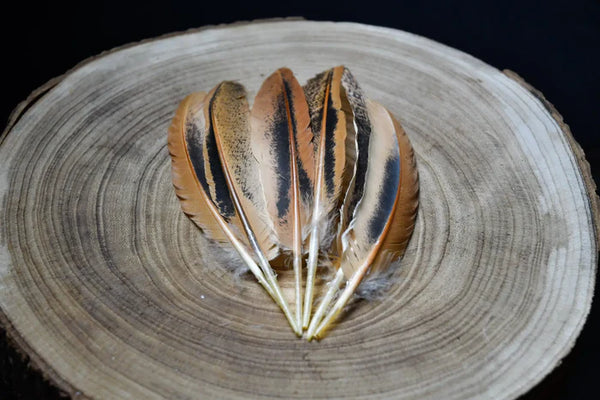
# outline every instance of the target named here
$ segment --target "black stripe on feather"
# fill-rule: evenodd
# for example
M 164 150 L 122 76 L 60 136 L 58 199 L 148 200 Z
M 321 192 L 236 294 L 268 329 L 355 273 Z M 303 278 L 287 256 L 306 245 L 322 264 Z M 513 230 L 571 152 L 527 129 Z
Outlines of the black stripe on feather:
M 327 113 L 325 133 L 325 158 L 324 162 L 327 167 L 325 171 L 325 183 L 328 195 L 333 195 L 335 188 L 335 184 L 334 180 L 335 174 L 335 165 L 338 160 L 335 160 L 335 150 L 336 144 L 334 131 L 338 122 L 338 116 L 336 110 L 334 109 L 333 102 L 331 95 L 331 85 L 333 76 L 333 72 L 330 72 L 328 79 L 327 86 L 328 90 Z
M 368 232 L 371 243 L 374 242 L 380 237 L 393 210 L 396 199 L 398 186 L 400 178 L 400 157 L 398 155 L 387 159 L 385 166 L 385 172 L 384 179 L 380 187 L 379 206 L 369 223 Z
M 219 213 L 227 220 L 235 215 L 235 209 L 228 189 L 227 184 L 218 153 L 212 123 L 208 123 L 209 127 L 204 138 L 200 130 L 193 122 L 186 123 L 186 132 L 185 136 L 188 149 L 188 153 L 197 178 L 205 192 L 219 211 Z M 205 162 L 203 152 L 204 143 L 206 143 L 207 154 L 209 154 L 209 163 L 214 182 L 215 190 L 215 199 L 212 198 L 209 184 L 206 179 Z M 209 105 L 209 116 L 211 122 L 212 120 L 212 102 L 214 96 Z
M 288 212 L 290 204 L 289 190 L 291 183 L 291 177 L 290 160 L 291 160 L 289 136 L 289 126 L 286 97 L 289 102 L 290 97 L 286 86 L 286 93 L 282 93 L 277 96 L 276 102 L 277 108 L 273 120 L 271 136 L 272 135 L 275 148 L 273 151 L 275 152 L 277 168 L 277 184 L 278 200 L 276 205 L 279 218 L 283 218 Z

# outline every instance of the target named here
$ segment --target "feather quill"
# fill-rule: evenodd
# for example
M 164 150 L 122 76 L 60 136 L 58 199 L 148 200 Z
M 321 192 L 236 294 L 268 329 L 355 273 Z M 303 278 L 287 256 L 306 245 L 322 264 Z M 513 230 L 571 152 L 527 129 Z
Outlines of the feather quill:
M 209 237 L 220 242 L 229 241 L 234 247 L 257 279 L 282 309 L 294 331 L 298 333 L 298 328 L 283 297 L 263 251 L 270 252 L 272 247 L 269 241 L 268 225 L 261 214 L 260 198 L 252 197 L 256 182 L 241 182 L 240 178 L 248 175 L 233 177 L 231 171 L 244 174 L 249 167 L 239 162 L 232 162 L 232 157 L 241 156 L 240 149 L 249 136 L 248 117 L 249 112 L 243 90 L 232 83 L 223 82 L 208 94 L 196 93 L 188 96 L 181 103 L 169 129 L 168 146 L 172 159 L 172 170 L 173 182 L 183 210 Z M 232 114 L 224 112 L 224 107 L 230 107 L 240 113 Z M 249 145 L 244 156 L 248 156 Z M 242 142 L 236 144 L 236 138 Z
M 260 163 L 260 173 L 268 212 L 274 224 L 274 229 L 280 249 L 287 252 L 291 252 L 295 279 L 296 315 L 297 325 L 301 325 L 302 305 L 302 259 L 303 227 L 307 225 L 309 220 L 314 177 L 314 145 L 307 102 L 302 88 L 290 70 L 282 67 L 266 79 L 255 98 L 251 113 L 252 131 L 252 143 Z
M 328 240 L 331 236 L 331 231 L 336 219 L 335 213 L 340 203 L 340 197 L 344 192 L 347 182 L 343 181 L 347 175 L 346 148 L 347 126 L 342 95 L 342 79 L 345 67 L 339 66 L 322 73 L 308 81 L 304 88 L 305 95 L 308 103 L 315 146 L 315 177 L 309 241 L 309 253 L 307 263 L 307 275 L 302 324 L 303 328 L 307 328 L 311 314 L 314 291 L 314 284 L 320 249 L 329 247 Z
M 341 238 L 343 250 L 339 269 L 309 328 L 306 338 L 321 337 L 343 309 L 361 281 L 368 274 L 372 274 L 385 269 L 404 252 L 413 230 L 418 202 L 418 179 L 413 150 L 403 128 L 384 107 L 372 101 L 367 101 L 368 114 L 372 129 L 368 149 L 368 158 L 363 192 L 353 212 L 353 216 Z M 321 316 L 332 300 L 335 293 L 345 279 L 346 286 L 321 322 Z

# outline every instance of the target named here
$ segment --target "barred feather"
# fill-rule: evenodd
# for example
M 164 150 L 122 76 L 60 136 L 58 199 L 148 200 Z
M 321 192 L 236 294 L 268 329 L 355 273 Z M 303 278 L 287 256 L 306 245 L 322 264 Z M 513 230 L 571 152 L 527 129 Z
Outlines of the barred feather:
M 372 129 L 369 145 L 369 154 L 363 193 L 355 208 L 352 219 L 342 237 L 343 250 L 340 268 L 329 291 L 311 323 L 308 336 L 321 336 L 337 317 L 367 273 L 385 269 L 404 252 L 413 230 L 418 202 L 418 179 L 413 150 L 407 137 L 400 125 L 384 107 L 369 100 L 367 107 Z M 335 303 L 320 323 L 320 318 L 324 313 L 336 290 L 345 279 L 347 284 Z
M 203 93 L 192 94 L 181 102 L 169 130 L 168 145 L 172 160 L 173 182 L 183 210 L 209 237 L 222 242 L 226 240 L 230 242 L 259 281 L 282 309 L 293 329 L 298 333 L 297 325 L 293 318 L 257 239 L 262 237 L 254 233 L 253 226 L 263 226 L 251 221 L 248 215 L 253 216 L 252 206 L 256 207 L 248 193 L 257 188 L 239 181 L 242 176 L 232 177 L 232 171 L 238 174 L 248 172 L 243 170 L 244 166 L 231 160 L 239 149 L 234 143 L 233 134 L 244 135 L 244 125 L 239 121 L 231 121 L 232 116 L 223 111 L 224 107 L 237 107 L 237 111 L 244 111 L 243 103 L 234 104 L 239 100 L 239 92 L 232 90 L 225 83 L 218 86 L 207 95 Z M 272 247 L 266 239 L 265 248 Z M 234 118 L 245 118 L 237 113 Z M 225 90 L 219 90 L 225 84 Z M 259 210 L 255 215 L 261 216 Z M 249 137 L 249 129 L 245 132 Z M 227 131 L 222 136 L 222 130 Z
M 267 78 L 256 96 L 252 110 L 252 136 L 254 148 L 260 163 L 259 169 L 268 212 L 274 224 L 274 229 L 278 244 L 281 249 L 292 253 L 295 283 L 297 323 L 301 324 L 302 300 L 302 259 L 303 227 L 307 225 L 310 217 L 312 193 L 314 182 L 314 146 L 312 142 L 313 137 L 307 103 L 302 88 L 288 68 L 281 68 Z
M 337 217 L 336 212 L 347 184 L 344 180 L 346 166 L 346 149 L 347 126 L 342 95 L 342 78 L 345 68 L 341 65 L 320 74 L 308 81 L 304 88 L 308 103 L 315 145 L 315 179 L 309 243 L 309 253 L 307 263 L 307 280 L 304 300 L 303 327 L 307 327 L 310 318 L 314 293 L 314 282 L 320 249 L 329 247 L 328 239 L 332 238 Z

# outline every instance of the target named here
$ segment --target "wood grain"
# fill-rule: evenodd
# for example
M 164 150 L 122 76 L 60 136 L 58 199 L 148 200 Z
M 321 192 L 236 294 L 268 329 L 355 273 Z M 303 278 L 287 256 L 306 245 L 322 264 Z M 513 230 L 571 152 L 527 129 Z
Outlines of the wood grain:
M 55 384 L 75 398 L 289 398 L 510 399 L 522 394 L 543 378 L 571 348 L 589 311 L 597 262 L 598 204 L 586 160 L 559 115 L 544 98 L 512 73 L 505 74 L 461 52 L 409 33 L 357 24 L 298 21 L 279 21 L 217 27 L 156 40 L 108 53 L 78 67 L 34 96 L 36 101 L 16 113 L 0 143 L 0 319 L 11 338 Z M 277 307 L 251 277 L 236 278 L 229 270 L 240 263 L 205 240 L 181 211 L 171 185 L 165 133 L 178 103 L 189 92 L 207 90 L 225 78 L 243 83 L 253 97 L 265 77 L 281 66 L 291 67 L 302 82 L 318 72 L 339 64 L 349 66 L 368 96 L 386 106 L 400 120 L 416 150 L 421 189 L 416 231 L 386 299 L 357 304 L 323 342 L 309 343 L 294 337 Z M 282 274 L 287 291 L 293 287 L 292 274 Z

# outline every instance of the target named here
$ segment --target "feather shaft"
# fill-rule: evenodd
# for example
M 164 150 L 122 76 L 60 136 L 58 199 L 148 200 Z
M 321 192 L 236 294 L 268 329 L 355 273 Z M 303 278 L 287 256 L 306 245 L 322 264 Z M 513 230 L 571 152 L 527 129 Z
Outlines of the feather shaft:
M 336 274 L 333 280 L 328 283 L 328 289 L 325 295 L 318 306 L 312 319 L 311 319 L 309 327 L 307 331 L 307 340 L 311 341 L 313 337 L 314 337 L 320 322 L 339 289 L 340 285 L 342 284 L 345 279 L 342 269 L 337 266 Z
M 296 156 L 294 141 L 293 127 L 291 121 L 291 116 L 288 114 L 290 140 L 291 146 L 290 162 L 291 166 L 292 184 L 293 224 L 293 247 L 292 251 L 293 257 L 293 267 L 295 279 L 296 315 L 296 324 L 301 328 L 302 308 L 302 232 L 300 210 L 300 197 Z M 290 113 L 289 100 L 286 96 L 286 110 Z

